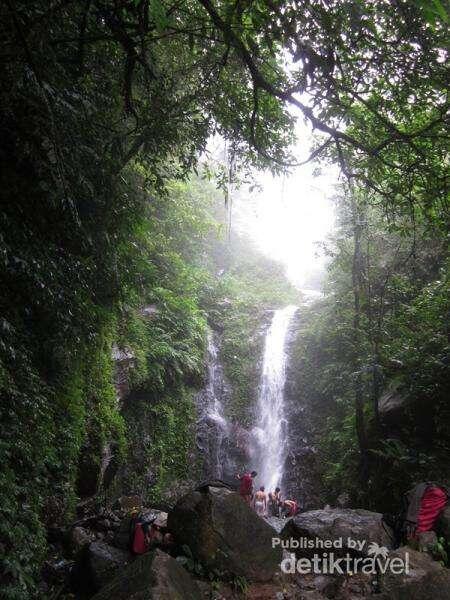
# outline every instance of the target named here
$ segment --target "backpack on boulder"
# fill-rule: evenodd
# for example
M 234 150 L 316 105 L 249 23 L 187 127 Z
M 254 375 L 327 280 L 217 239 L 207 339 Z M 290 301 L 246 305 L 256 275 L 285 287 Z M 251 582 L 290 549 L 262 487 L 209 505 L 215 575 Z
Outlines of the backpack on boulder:
M 421 482 L 406 493 L 403 497 L 403 506 L 401 512 L 397 515 L 384 515 L 384 521 L 393 529 L 395 539 L 393 544 L 397 547 L 415 537 L 420 533 L 433 530 L 434 527 L 440 515 L 447 505 L 450 494 L 450 490 L 446 486 L 433 482 Z
M 148 538 L 148 533 L 152 523 L 156 520 L 156 516 L 149 520 L 143 515 L 138 513 L 132 517 L 130 521 L 129 538 L 129 549 L 132 554 L 138 555 L 146 553 L 149 549 Z

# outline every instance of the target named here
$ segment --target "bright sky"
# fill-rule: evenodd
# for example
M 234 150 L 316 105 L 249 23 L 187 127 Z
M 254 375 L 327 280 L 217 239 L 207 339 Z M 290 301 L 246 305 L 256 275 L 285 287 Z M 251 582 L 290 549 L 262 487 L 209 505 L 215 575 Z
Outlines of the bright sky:
M 294 170 L 291 175 L 284 177 L 274 177 L 269 173 L 261 173 L 256 179 L 262 188 L 261 192 L 255 191 L 250 194 L 248 190 L 241 190 L 234 201 L 233 216 L 233 227 L 246 231 L 265 254 L 282 262 L 286 268 L 286 274 L 297 287 L 308 286 L 308 276 L 323 269 L 325 260 L 316 243 L 324 240 L 333 228 L 334 220 L 334 211 L 331 199 L 334 194 L 334 186 L 337 181 L 337 170 L 331 168 L 314 177 L 313 172 L 317 165 L 310 163 Z M 299 121 L 297 128 L 299 141 L 296 147 L 296 153 L 299 158 L 307 156 L 310 146 L 310 139 L 308 128 Z

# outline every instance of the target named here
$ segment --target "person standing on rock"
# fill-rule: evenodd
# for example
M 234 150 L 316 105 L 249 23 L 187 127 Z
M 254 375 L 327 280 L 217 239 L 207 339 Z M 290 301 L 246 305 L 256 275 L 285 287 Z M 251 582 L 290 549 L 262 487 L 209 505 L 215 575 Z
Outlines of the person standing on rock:
M 261 486 L 259 490 L 256 493 L 254 499 L 254 508 L 259 517 L 264 517 L 267 513 L 267 497 L 264 486 Z
M 237 477 L 240 481 L 239 494 L 250 507 L 253 495 L 253 480 L 257 475 L 257 471 L 252 471 L 251 473 L 237 474 Z
M 269 510 L 270 516 L 279 517 L 280 515 L 280 509 L 282 504 L 281 491 L 279 487 L 276 487 L 274 492 L 269 493 Z

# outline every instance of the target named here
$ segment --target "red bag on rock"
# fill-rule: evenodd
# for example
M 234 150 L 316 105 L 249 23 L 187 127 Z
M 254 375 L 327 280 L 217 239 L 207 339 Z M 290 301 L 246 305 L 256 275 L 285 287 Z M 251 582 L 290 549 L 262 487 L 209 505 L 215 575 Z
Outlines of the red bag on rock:
M 426 490 L 421 500 L 420 506 L 417 519 L 417 526 L 416 533 L 419 533 L 432 530 L 440 514 L 447 504 L 447 494 L 441 487 L 429 486 Z

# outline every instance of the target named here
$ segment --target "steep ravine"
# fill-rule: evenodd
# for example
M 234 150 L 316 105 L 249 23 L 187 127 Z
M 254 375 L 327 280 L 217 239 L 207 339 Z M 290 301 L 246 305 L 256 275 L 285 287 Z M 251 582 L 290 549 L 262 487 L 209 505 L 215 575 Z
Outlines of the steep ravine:
M 150 450 L 155 432 L 151 416 L 142 412 L 143 406 L 157 402 L 157 397 L 131 389 L 129 384 L 134 358 L 130 350 L 113 350 L 116 367 L 116 388 L 125 418 L 137 428 L 134 432 L 133 466 L 129 461 L 116 470 L 113 445 L 106 445 L 99 468 L 99 487 L 107 493 L 100 504 L 95 498 L 80 505 L 78 519 L 65 531 L 59 533 L 58 551 L 46 565 L 46 578 L 42 590 L 48 589 L 49 579 L 70 595 L 60 597 L 87 600 L 95 596 L 95 600 L 139 598 L 147 600 L 196 600 L 218 598 L 232 600 L 323 600 L 327 598 L 365 600 L 381 590 L 383 600 L 415 599 L 425 600 L 429 584 L 433 586 L 435 600 L 443 600 L 450 584 L 450 575 L 427 555 L 403 548 L 394 555 L 401 560 L 408 551 L 417 574 L 411 579 L 380 578 L 359 574 L 350 579 L 331 575 L 294 576 L 280 573 L 281 549 L 272 547 L 273 539 L 280 535 L 284 539 L 335 539 L 357 537 L 391 548 L 392 537 L 381 521 L 381 514 L 363 510 L 323 508 L 324 499 L 317 472 L 317 454 L 309 439 L 314 421 L 307 403 L 302 402 L 301 384 L 291 358 L 292 345 L 302 324 L 302 308 L 289 307 L 273 311 L 271 321 L 265 329 L 264 357 L 256 357 L 262 368 L 257 402 L 253 408 L 256 428 L 247 431 L 226 416 L 232 389 L 221 360 L 221 334 L 209 330 L 205 355 L 205 378 L 200 391 L 188 393 L 196 416 L 188 429 L 192 434 L 189 460 L 175 485 L 161 490 L 164 501 L 155 502 L 147 491 L 157 486 L 155 455 Z M 301 514 L 293 519 L 273 524 L 257 517 L 227 485 L 198 483 L 219 479 L 232 483 L 235 471 L 250 467 L 259 469 L 261 485 L 268 479 L 271 486 L 280 481 L 285 496 L 299 500 Z M 128 554 L 131 506 L 139 506 L 144 514 L 167 518 L 158 509 L 166 509 L 169 513 L 167 524 L 178 544 L 138 557 Z M 141 478 L 133 479 L 133 471 L 141 471 Z M 276 476 L 270 482 L 270 469 L 276 470 Z M 278 419 L 280 427 L 274 431 L 270 429 Z
M 311 422 L 308 407 L 302 400 L 301 391 L 291 359 L 291 346 L 301 325 L 302 308 L 288 307 L 270 312 L 270 318 L 266 319 L 261 332 L 265 342 L 261 345 L 261 356 L 254 356 L 260 370 L 259 380 L 255 382 L 256 400 L 248 407 L 254 424 L 247 428 L 226 415 L 234 385 L 227 379 L 221 357 L 221 334 L 210 330 L 206 358 L 206 383 L 195 398 L 198 412 L 196 441 L 204 479 L 219 478 L 232 483 L 235 472 L 244 469 L 258 471 L 257 485 L 265 485 L 267 492 L 280 484 L 285 497 L 295 498 L 303 509 L 323 504 L 320 482 L 315 471 L 316 451 L 310 443 L 308 433 Z

